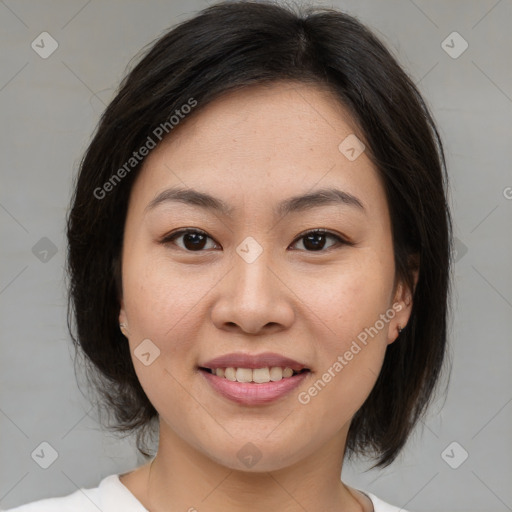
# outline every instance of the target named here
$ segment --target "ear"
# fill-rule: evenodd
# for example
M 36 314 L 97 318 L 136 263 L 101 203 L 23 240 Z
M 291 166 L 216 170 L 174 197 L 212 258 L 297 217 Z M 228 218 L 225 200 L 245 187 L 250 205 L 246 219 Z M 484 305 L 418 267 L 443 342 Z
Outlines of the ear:
M 120 310 L 118 319 L 120 326 L 121 332 L 126 336 L 127 336 L 129 332 L 128 327 L 128 323 L 126 314 L 124 306 L 124 301 L 122 298 L 120 301 Z
M 404 330 L 410 318 L 412 310 L 414 293 L 418 279 L 419 271 L 418 266 L 415 266 L 414 270 L 411 271 L 413 278 L 413 290 L 402 280 L 398 282 L 392 305 L 392 310 L 395 311 L 395 315 L 389 324 L 388 331 L 388 344 L 393 343 L 399 336 L 399 327 Z
M 121 331 L 125 337 L 129 334 L 127 317 L 124 304 L 123 295 L 122 285 L 121 270 L 121 255 L 117 255 L 113 262 L 114 273 L 116 285 L 117 292 L 117 296 L 120 304 L 120 309 L 118 319 L 119 326 Z

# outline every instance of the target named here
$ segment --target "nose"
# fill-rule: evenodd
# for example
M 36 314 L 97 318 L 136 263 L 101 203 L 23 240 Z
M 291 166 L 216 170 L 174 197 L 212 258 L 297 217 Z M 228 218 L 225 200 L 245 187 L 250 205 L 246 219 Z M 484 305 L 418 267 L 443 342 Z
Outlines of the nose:
M 225 330 L 239 330 L 249 334 L 273 333 L 289 328 L 294 321 L 293 294 L 282 276 L 264 250 L 261 255 L 254 261 L 249 263 L 241 257 L 234 255 L 234 263 L 232 269 L 219 284 L 219 295 L 212 311 L 212 319 L 217 328 Z

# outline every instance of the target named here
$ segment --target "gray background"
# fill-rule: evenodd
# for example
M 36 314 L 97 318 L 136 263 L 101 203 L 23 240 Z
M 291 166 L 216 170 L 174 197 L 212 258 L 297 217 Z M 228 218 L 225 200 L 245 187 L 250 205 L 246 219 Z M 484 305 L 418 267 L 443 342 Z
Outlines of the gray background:
M 71 180 L 101 113 L 110 100 L 132 57 L 170 26 L 188 18 L 208 4 L 204 1 L 4 1 L 0 2 L 0 102 L 2 118 L 0 140 L 2 182 L 0 200 L 2 267 L 0 278 L 1 346 L 0 371 L 0 506 L 5 509 L 33 500 L 72 493 L 79 487 L 96 487 L 103 476 L 128 470 L 140 464 L 131 439 L 121 441 L 104 432 L 91 413 L 91 405 L 77 387 L 71 358 L 72 350 L 66 327 L 63 269 L 65 254 L 64 220 L 71 192 Z M 510 67 L 512 7 L 511 1 L 374 1 L 340 1 L 329 4 L 355 15 L 382 38 L 416 82 L 432 110 L 446 146 L 451 183 L 450 193 L 457 239 L 457 261 L 454 271 L 454 301 L 450 335 L 453 372 L 446 398 L 441 395 L 399 459 L 386 470 L 358 473 L 369 466 L 362 463 L 343 468 L 347 482 L 412 511 L 512 511 L 512 389 L 511 354 L 512 308 L 511 235 L 512 201 L 511 144 L 512 76 Z M 48 442 L 58 452 L 58 459 L 45 471 L 30 456 L 42 442 Z M 60 46 L 44 60 L 30 46 L 42 31 L 48 31 Z M 470 45 L 458 58 L 452 58 L 440 44 L 456 30 Z M 454 441 L 459 444 L 444 457 L 440 454 Z M 449 467 L 461 462 L 464 448 L 470 456 L 456 469 Z M 461 40 L 447 43 L 459 50 Z

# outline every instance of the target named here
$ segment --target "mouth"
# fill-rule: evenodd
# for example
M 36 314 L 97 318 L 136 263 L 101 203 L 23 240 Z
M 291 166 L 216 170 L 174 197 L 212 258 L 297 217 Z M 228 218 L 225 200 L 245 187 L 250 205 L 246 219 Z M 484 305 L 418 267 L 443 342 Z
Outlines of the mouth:
M 276 353 L 267 352 L 259 354 L 250 354 L 240 352 L 222 355 L 208 361 L 202 362 L 198 365 L 198 373 L 203 376 L 206 383 L 217 395 L 243 406 L 262 406 L 283 399 L 304 382 L 314 372 L 303 363 Z
M 264 406 L 290 396 L 291 392 L 303 383 L 312 372 L 306 368 L 297 371 L 287 367 L 244 368 L 240 367 L 215 368 L 199 367 L 199 375 L 203 376 L 206 383 L 215 393 L 230 401 L 242 406 L 252 407 L 257 406 Z
M 251 368 L 233 367 L 219 367 L 215 368 L 199 367 L 199 370 L 233 382 L 260 384 L 265 384 L 271 382 L 278 382 L 284 379 L 288 379 L 300 374 L 310 372 L 309 368 L 303 368 L 297 371 L 289 367 L 272 366 L 274 367 Z

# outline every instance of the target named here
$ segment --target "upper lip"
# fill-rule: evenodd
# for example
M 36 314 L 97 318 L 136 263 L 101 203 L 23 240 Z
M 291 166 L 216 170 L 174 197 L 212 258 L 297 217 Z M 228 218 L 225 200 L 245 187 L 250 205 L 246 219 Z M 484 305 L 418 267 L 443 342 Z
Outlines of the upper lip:
M 232 353 L 219 356 L 204 363 L 199 365 L 200 367 L 212 369 L 233 367 L 234 368 L 244 368 L 253 369 L 269 367 L 288 367 L 295 371 L 299 372 L 303 369 L 307 369 L 306 365 L 295 360 L 276 353 L 267 352 L 259 354 L 253 355 L 245 353 Z

